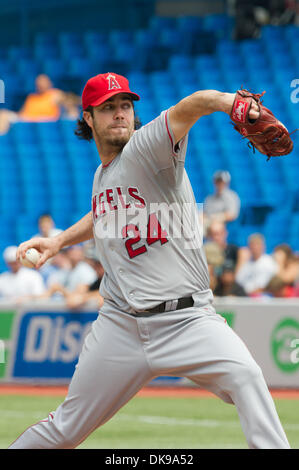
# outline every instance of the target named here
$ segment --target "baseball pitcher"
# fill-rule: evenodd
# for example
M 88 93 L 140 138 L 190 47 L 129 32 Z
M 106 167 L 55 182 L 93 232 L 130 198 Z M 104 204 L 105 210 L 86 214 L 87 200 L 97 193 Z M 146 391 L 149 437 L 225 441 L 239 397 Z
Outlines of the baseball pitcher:
M 99 290 L 105 302 L 86 338 L 65 401 L 45 419 L 26 430 L 9 448 L 18 449 L 75 448 L 94 430 L 105 423 L 143 387 L 156 377 L 162 375 L 186 377 L 236 407 L 249 448 L 290 448 L 261 370 L 243 342 L 214 309 L 207 265 L 201 242 L 201 223 L 193 192 L 184 166 L 189 130 L 197 121 L 214 112 L 222 112 L 251 125 L 259 120 L 262 105 L 254 99 L 242 105 L 242 97 L 234 94 L 210 90 L 199 91 L 187 97 L 146 125 L 138 128 L 133 104 L 140 97 L 131 91 L 127 78 L 113 73 L 105 73 L 89 79 L 82 93 L 83 117 L 78 123 L 77 135 L 87 140 L 94 139 L 101 162 L 94 176 L 91 201 L 91 211 L 72 227 L 52 238 L 38 238 L 22 243 L 18 249 L 18 257 L 23 256 L 28 248 L 33 247 L 42 253 L 37 269 L 64 247 L 94 238 L 99 258 L 105 271 Z

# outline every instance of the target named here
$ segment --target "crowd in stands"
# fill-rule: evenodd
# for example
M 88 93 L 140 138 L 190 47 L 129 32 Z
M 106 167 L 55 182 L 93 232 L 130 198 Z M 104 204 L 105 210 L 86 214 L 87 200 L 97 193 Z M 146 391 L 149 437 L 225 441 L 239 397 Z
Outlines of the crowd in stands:
M 230 296 L 237 297 L 266 298 L 264 297 L 285 298 L 299 297 L 299 259 L 288 244 L 281 244 L 275 247 L 272 254 L 266 254 L 266 241 L 262 233 L 254 233 L 249 236 L 247 246 L 241 247 L 228 242 L 228 232 L 225 221 L 220 217 L 216 217 L 208 223 L 203 245 L 206 255 L 210 277 L 210 286 L 216 297 Z M 9 301 L 18 304 L 28 301 L 49 301 L 64 300 L 67 307 L 71 309 L 77 309 L 91 303 L 99 309 L 102 305 L 104 300 L 99 293 L 99 288 L 104 272 L 102 265 L 96 255 L 94 241 L 85 242 L 62 250 L 38 270 L 30 269 L 23 266 L 16 258 L 17 246 L 9 246 L 4 250 L 3 255 L 8 270 L 0 275 L 0 299 Z M 38 221 L 39 232 L 32 236 L 52 237 L 59 233 L 50 214 L 42 214 Z
M 0 275 L 0 299 L 5 300 L 19 304 L 25 302 L 37 300 L 64 300 L 68 307 L 74 309 L 79 308 L 92 301 L 99 309 L 103 302 L 103 298 L 99 294 L 100 283 L 104 273 L 103 268 L 96 255 L 93 241 L 63 249 L 50 260 L 45 263 L 39 270 L 32 269 L 24 267 L 16 258 L 17 246 L 9 246 L 3 251 L 3 256 L 8 269 Z M 56 227 L 50 214 L 42 214 L 38 220 L 39 232 L 33 236 L 51 237 L 57 235 L 61 230 Z
M 204 245 L 210 276 L 210 286 L 216 297 L 233 296 L 257 298 L 268 297 L 280 297 L 284 298 L 299 297 L 299 258 L 292 250 L 288 244 L 277 245 L 271 254 L 266 254 L 266 241 L 263 233 L 254 233 L 249 236 L 247 247 L 239 247 L 226 241 L 228 234 L 225 223 L 216 220 L 209 225 Z
M 230 180 L 230 175 L 227 171 L 219 170 L 213 176 L 215 192 L 204 200 L 203 216 L 205 229 L 204 234 L 204 247 L 210 274 L 210 286 L 216 297 L 226 296 L 259 298 L 264 297 L 280 297 L 284 298 L 299 297 L 299 257 L 294 253 L 289 245 L 285 243 L 276 246 L 271 254 L 267 254 L 266 240 L 262 233 L 254 233 L 249 236 L 247 246 L 240 247 L 235 244 L 228 242 L 228 236 L 227 223 L 237 219 L 240 212 L 240 200 L 237 194 L 229 188 Z

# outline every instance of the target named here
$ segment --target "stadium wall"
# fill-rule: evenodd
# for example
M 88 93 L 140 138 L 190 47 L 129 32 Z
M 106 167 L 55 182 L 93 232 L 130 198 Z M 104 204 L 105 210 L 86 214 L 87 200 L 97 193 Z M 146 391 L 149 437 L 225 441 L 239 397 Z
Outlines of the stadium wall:
M 0 382 L 13 383 L 58 384 L 68 384 L 75 368 L 85 335 L 98 314 L 92 306 L 76 312 L 65 309 L 65 303 L 51 303 L 43 302 L 18 306 L 3 302 L 0 306 Z M 226 318 L 227 322 L 243 340 L 262 369 L 268 386 L 272 388 L 298 388 L 299 382 L 299 301 L 272 299 L 267 300 L 239 299 L 226 298 L 214 302 L 217 312 Z M 187 379 L 164 377 L 153 380 L 153 385 L 190 385 Z

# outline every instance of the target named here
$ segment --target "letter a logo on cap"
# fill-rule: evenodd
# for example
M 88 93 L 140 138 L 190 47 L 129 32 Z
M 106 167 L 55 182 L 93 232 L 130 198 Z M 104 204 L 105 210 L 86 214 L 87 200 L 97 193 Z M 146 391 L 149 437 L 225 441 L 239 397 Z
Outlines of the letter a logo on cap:
M 108 90 L 117 89 L 121 89 L 121 87 L 116 79 L 115 75 L 110 74 L 107 76 L 108 84 Z

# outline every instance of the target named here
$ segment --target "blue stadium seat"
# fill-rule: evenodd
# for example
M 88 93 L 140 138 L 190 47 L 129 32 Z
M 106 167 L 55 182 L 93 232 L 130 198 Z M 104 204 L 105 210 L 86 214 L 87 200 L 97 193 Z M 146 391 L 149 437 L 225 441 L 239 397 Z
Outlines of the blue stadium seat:
M 295 25 L 289 25 L 284 28 L 284 36 L 290 47 L 293 45 L 294 45 L 298 44 L 299 34 L 299 27 Z
M 10 130 L 12 138 L 16 144 L 22 148 L 24 148 L 24 146 L 28 144 L 32 146 L 32 147 L 36 145 L 37 143 L 37 137 L 36 128 L 34 123 L 28 123 L 18 122 L 13 125 Z
M 244 56 L 243 60 L 246 65 L 248 73 L 249 72 L 250 73 L 259 75 L 263 73 L 266 74 L 268 71 L 269 75 L 271 72 L 271 79 L 273 75 L 271 70 L 270 72 L 269 68 L 269 61 L 268 57 L 264 54 L 259 54 L 255 56 L 250 55 Z
M 246 82 L 248 78 L 247 71 L 243 68 L 233 68 L 225 67 L 227 68 L 222 68 L 222 70 L 221 74 L 223 78 L 223 79 L 229 86 L 232 82 L 233 83 L 239 84 L 238 89 L 240 88 L 242 84 L 246 83 Z
M 66 62 L 70 59 L 79 58 L 85 58 L 86 56 L 86 52 L 85 48 L 83 44 L 66 44 L 60 46 L 60 55 Z
M 223 71 L 229 70 L 233 71 L 236 73 L 240 70 L 244 70 L 245 62 L 241 55 L 220 55 L 218 58 L 218 62 L 221 67 Z
M 197 77 L 196 73 L 194 69 L 194 60 L 190 56 L 183 54 L 180 55 L 176 54 L 170 57 L 168 64 L 168 69 L 172 74 L 173 78 L 177 83 L 186 81 L 191 83 L 191 81 L 195 82 L 197 81 Z
M 241 52 L 244 58 L 248 57 L 247 56 L 263 54 L 264 52 L 264 47 L 262 42 L 258 39 L 245 39 L 240 42 L 239 45 L 240 52 Z
M 287 50 L 286 52 L 279 54 L 278 53 L 270 55 L 269 56 L 268 60 L 271 67 L 273 71 L 277 70 L 279 68 L 284 69 L 288 69 L 292 70 L 294 66 L 294 61 L 291 55 L 287 53 Z
M 282 171 L 283 176 L 285 181 L 285 184 L 289 192 L 295 191 L 299 188 L 298 175 L 298 171 L 294 171 L 292 167 L 283 166 Z
M 216 70 L 216 73 L 219 72 L 219 64 L 216 56 L 215 55 L 207 54 L 203 54 L 194 57 L 194 66 L 196 71 L 200 74 L 204 71 L 210 71 L 211 74 L 215 72 Z
M 31 93 L 35 92 L 36 87 L 35 86 L 35 82 L 37 75 L 36 73 L 31 73 L 31 71 L 28 71 L 28 73 L 24 78 L 22 85 L 22 89 L 24 94 L 24 102 L 26 97 L 29 93 Z M 39 71 L 40 74 L 42 71 L 42 65 Z
M 288 240 L 291 245 L 297 244 L 296 245 L 296 249 L 298 249 L 299 239 L 299 214 L 293 214 L 291 220 L 291 222 L 288 227 Z
M 48 198 L 44 197 L 37 193 L 38 194 L 28 195 L 28 197 L 25 193 L 23 202 L 25 211 L 26 213 L 39 215 L 37 214 L 45 213 L 49 211 L 49 203 Z
M 266 88 L 264 84 L 266 84 L 272 81 L 273 79 L 273 74 L 269 67 L 265 68 L 261 67 L 256 70 L 254 69 L 254 65 L 252 64 L 253 65 L 249 67 L 248 76 L 249 80 L 252 84 L 253 86 L 252 91 L 256 92 L 260 92 L 265 90 Z
M 100 73 L 100 70 L 99 65 L 100 65 L 99 61 L 92 60 L 85 57 L 75 57 L 70 59 L 69 63 L 69 67 L 68 71 L 71 76 L 76 77 L 80 77 L 85 80 Z
M 283 28 L 279 27 L 280 26 L 267 25 L 265 26 L 263 26 L 261 33 L 261 38 L 262 40 L 271 41 L 269 42 L 274 41 L 278 40 L 278 41 L 283 39 Z
M 63 143 L 57 142 L 59 141 L 49 143 L 47 140 L 42 140 L 40 143 L 40 149 L 42 160 L 43 158 L 44 165 L 49 166 L 53 166 L 55 167 L 58 163 L 58 165 L 62 162 L 64 163 L 66 156 L 66 152 L 64 146 L 64 141 Z
M 11 162 L 11 161 L 15 162 L 16 156 L 16 151 L 14 146 L 13 143 L 6 142 L 2 144 L 0 139 L 1 154 L 2 158 L 0 158 L 0 172 L 1 170 L 1 169 L 6 167 L 6 164 Z
M 98 74 L 106 72 L 106 70 L 103 70 L 104 66 L 103 64 L 105 64 L 110 58 L 112 53 L 111 49 L 109 45 L 105 43 L 96 43 L 88 47 L 86 51 L 86 57 L 93 62 L 99 61 L 98 62 Z
M 82 44 L 83 40 L 83 36 L 82 33 L 78 32 L 60 31 L 58 34 L 58 42 L 60 46 L 71 45 L 77 44 L 76 45 Z
M 156 103 L 148 103 L 148 104 L 140 106 L 138 106 L 137 111 L 139 117 L 142 123 L 142 125 L 144 125 L 148 123 L 157 117 L 159 111 L 156 107 Z
M 164 28 L 175 28 L 176 26 L 176 20 L 174 17 L 156 16 L 157 15 L 150 17 L 149 24 L 149 29 L 155 32 L 159 32 L 160 31 Z
M 6 215 L 0 214 L 0 222 L 1 228 L 0 235 L 1 245 L 3 241 L 8 244 L 12 245 L 16 243 L 16 242 L 15 220 L 14 215 Z
M 24 162 L 26 163 L 28 161 L 39 160 L 40 153 L 39 150 L 38 146 L 34 143 L 23 143 L 22 140 L 16 142 L 16 147 L 19 159 L 19 162 Z
M 158 37 L 155 32 L 149 29 L 139 29 L 134 32 L 134 42 L 137 47 L 139 47 L 146 52 L 147 51 L 158 45 Z
M 59 190 L 62 188 L 71 186 L 72 176 L 71 170 L 68 166 L 65 161 L 64 161 L 59 164 L 52 165 L 48 163 L 44 166 L 46 166 L 46 178 L 49 189 Z
M 217 71 L 211 72 L 207 70 L 208 71 L 202 71 L 198 73 L 198 79 L 199 85 L 201 89 L 214 89 L 226 91 L 225 88 L 225 82 L 222 74 L 219 68 Z
M 40 141 L 40 143 L 42 143 L 51 147 L 53 144 L 57 145 L 62 144 L 62 135 L 60 127 L 58 123 L 59 122 L 40 122 L 36 123 L 36 132 Z
M 40 74 L 41 70 L 41 66 L 35 59 L 29 58 L 20 58 L 16 63 L 16 69 L 18 74 L 22 76 L 26 76 L 29 74 L 34 76 L 35 77 Z
M 75 199 L 74 195 L 70 186 L 61 187 L 56 189 L 50 193 L 49 201 L 49 205 L 50 213 L 53 214 L 61 212 L 66 216 L 71 213 L 75 210 Z
M 16 236 L 17 242 L 18 244 L 27 240 L 38 233 L 38 214 L 32 215 L 34 214 L 28 213 L 26 214 L 20 214 L 17 216 L 16 223 Z
M 198 16 L 181 16 L 177 18 L 177 25 L 178 29 L 182 31 L 186 34 L 195 33 L 202 31 L 203 27 L 203 18 L 202 18 Z
M 14 111 L 18 111 L 21 106 L 23 99 L 23 79 L 14 72 L 13 74 L 5 73 L 1 74 L 1 80 L 3 80 L 5 88 L 5 107 L 9 109 Z M 20 102 L 21 99 L 21 104 Z
M 126 62 L 130 64 L 131 68 L 138 67 L 137 54 L 137 50 L 136 46 L 132 43 L 121 43 L 115 48 L 113 52 L 114 58 L 117 61 L 122 61 Z
M 111 29 L 109 33 L 108 40 L 108 41 L 113 48 L 117 49 L 117 47 L 124 43 L 131 44 L 134 40 L 134 33 L 130 30 Z
M 235 55 L 239 54 L 239 42 L 228 39 L 222 39 L 217 42 L 216 51 L 217 56 L 219 57 L 223 55 Z
M 222 38 L 230 37 L 231 32 L 234 24 L 234 19 L 226 14 L 210 14 L 203 17 L 203 28 L 208 31 L 212 31 L 217 33 L 218 38 Z
M 50 209 L 50 213 L 55 223 L 56 228 L 60 229 L 65 230 L 70 227 L 70 216 L 73 212 L 67 213 L 63 208 L 59 207 L 55 210 Z M 49 205 L 49 207 L 51 203 L 50 201 Z
M 295 77 L 294 76 L 294 71 L 293 69 L 285 68 L 284 69 L 280 69 L 276 70 L 274 75 L 273 76 L 275 84 L 280 88 L 286 84 L 286 83 L 289 85 Z
M 45 58 L 50 59 L 57 59 L 59 56 L 59 49 L 57 45 L 51 44 L 36 44 L 33 49 L 34 53 L 34 58 L 41 61 L 45 60 Z
M 0 75 L 2 78 L 4 74 L 11 74 L 15 73 L 15 69 L 14 64 L 12 64 L 9 60 L 5 59 L 0 59 Z
M 66 76 L 68 71 L 67 64 L 62 58 L 50 58 L 46 55 L 45 54 L 46 59 L 44 59 L 43 65 L 43 69 L 44 73 L 48 75 L 51 79 L 56 79 L 61 77 Z
M 8 191 L 7 186 L 3 192 L 2 193 L 0 197 L 0 213 L 9 215 L 12 214 L 16 214 L 23 210 L 24 206 L 21 191 L 15 190 L 16 186 L 11 186 L 11 187 Z
M 36 33 L 34 40 L 34 43 L 38 45 L 45 45 L 56 46 L 57 44 L 57 37 L 54 33 L 50 32 L 48 32 L 42 31 L 44 32 L 40 32 Z
M 32 59 L 32 48 L 28 47 L 18 46 L 12 46 L 7 49 L 7 58 L 13 63 L 17 64 L 19 60 L 30 59 Z
M 289 230 L 291 223 L 291 213 L 287 210 L 284 209 L 280 207 L 276 210 L 269 212 L 269 213 L 264 224 L 264 229 L 269 231 L 273 230 L 277 233 L 282 233 L 285 235 L 288 230 L 289 232 Z
M 85 31 L 83 34 L 83 41 L 87 49 L 91 47 L 95 44 L 105 44 L 108 40 L 108 34 L 104 32 L 96 31 Z
M 159 42 L 160 46 L 168 47 L 170 51 L 176 52 L 177 50 L 181 50 L 182 42 L 184 37 L 183 33 L 174 28 L 164 28 L 160 31 L 159 38 Z

